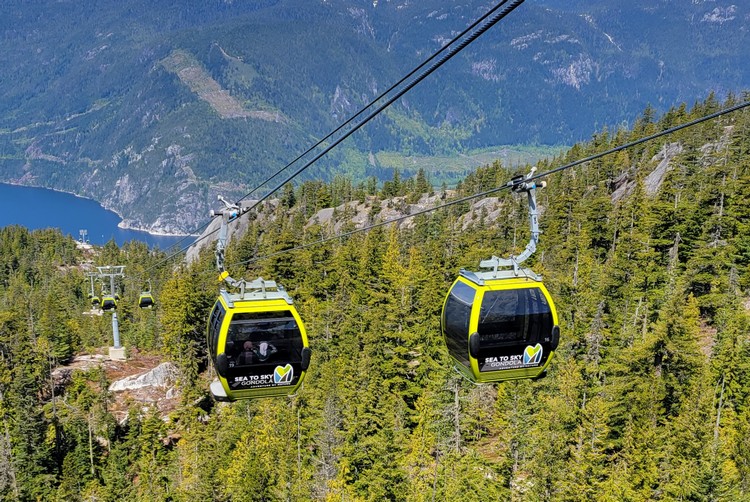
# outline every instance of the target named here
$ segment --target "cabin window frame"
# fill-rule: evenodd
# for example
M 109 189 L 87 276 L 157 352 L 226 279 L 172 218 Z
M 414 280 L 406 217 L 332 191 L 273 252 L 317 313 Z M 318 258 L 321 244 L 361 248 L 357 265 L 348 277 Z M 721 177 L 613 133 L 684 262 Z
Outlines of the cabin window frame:
M 220 301 L 217 301 L 209 317 L 209 345 L 212 358 L 215 364 L 218 351 L 219 340 L 221 333 L 221 328 L 226 314 L 226 310 Z

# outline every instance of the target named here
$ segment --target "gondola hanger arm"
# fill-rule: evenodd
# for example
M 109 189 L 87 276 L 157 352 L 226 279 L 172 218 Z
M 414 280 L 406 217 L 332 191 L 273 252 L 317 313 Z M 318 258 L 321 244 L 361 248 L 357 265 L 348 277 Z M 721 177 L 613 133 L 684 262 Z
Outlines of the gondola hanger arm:
M 228 235 L 228 224 L 249 210 L 249 208 L 242 208 L 238 205 L 228 201 L 219 194 L 218 198 L 223 204 L 225 208 L 218 210 L 211 210 L 211 217 L 221 216 L 221 224 L 216 249 L 216 263 L 219 274 L 219 281 L 226 281 L 231 287 L 239 287 L 244 294 L 244 280 L 237 281 L 231 277 L 225 269 L 225 253 Z
M 259 298 L 277 297 L 282 298 L 289 304 L 293 303 L 283 287 L 272 280 L 266 280 L 261 277 L 251 281 L 243 279 L 233 279 L 225 268 L 225 253 L 228 235 L 228 224 L 249 211 L 252 207 L 241 207 L 228 201 L 219 195 L 218 199 L 224 204 L 224 208 L 220 210 L 211 210 L 211 217 L 221 216 L 221 224 L 216 249 L 216 263 L 219 274 L 218 281 L 227 283 L 230 287 L 239 289 L 239 298 L 244 299 L 246 294 Z M 232 303 L 231 297 L 227 296 L 227 302 Z
M 518 175 L 506 184 L 514 193 L 521 193 L 525 192 L 527 195 L 529 211 L 529 221 L 531 233 L 530 239 L 526 247 L 522 253 L 516 256 L 512 255 L 506 259 L 500 258 L 493 255 L 491 259 L 480 261 L 480 268 L 491 268 L 496 274 L 499 268 L 513 268 L 514 275 L 518 276 L 520 271 L 519 265 L 529 258 L 536 250 L 537 245 L 540 233 L 538 219 L 539 215 L 536 200 L 535 189 L 546 187 L 546 182 L 543 181 L 539 183 L 531 179 L 536 171 L 537 167 L 532 167 L 530 171 L 527 175 Z

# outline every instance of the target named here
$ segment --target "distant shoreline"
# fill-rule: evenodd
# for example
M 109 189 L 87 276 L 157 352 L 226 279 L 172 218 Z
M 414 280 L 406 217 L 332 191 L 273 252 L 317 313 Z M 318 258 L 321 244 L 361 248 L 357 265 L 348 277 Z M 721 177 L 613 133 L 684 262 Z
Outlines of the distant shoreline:
M 161 237 L 188 237 L 195 236 L 195 234 L 183 233 L 170 233 L 157 230 L 150 230 L 140 227 L 127 224 L 125 219 L 116 209 L 105 206 L 103 203 L 90 197 L 80 195 L 69 191 L 38 185 L 21 183 L 17 181 L 0 181 L 0 184 L 28 188 L 44 189 L 73 196 L 80 199 L 91 201 L 99 205 L 102 209 L 114 213 L 120 220 L 117 227 L 123 230 L 137 231 L 147 233 L 154 236 Z
M 109 209 L 102 205 L 103 208 L 117 214 L 121 221 L 117 226 L 123 230 L 127 230 L 138 231 L 147 233 L 151 235 L 163 237 L 195 237 L 199 234 L 179 233 L 169 233 L 156 230 L 148 230 L 141 227 L 133 226 L 128 225 L 119 213 L 113 209 Z M 89 199 L 100 204 L 99 202 L 93 199 Z

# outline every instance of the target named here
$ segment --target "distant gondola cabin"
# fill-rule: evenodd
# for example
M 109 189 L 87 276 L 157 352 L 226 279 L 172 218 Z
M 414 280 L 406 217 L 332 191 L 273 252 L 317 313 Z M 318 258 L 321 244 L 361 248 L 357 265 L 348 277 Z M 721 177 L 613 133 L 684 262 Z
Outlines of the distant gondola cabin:
M 542 282 L 528 277 L 483 278 L 481 274 L 462 271 L 461 276 L 454 282 L 445 299 L 442 318 L 442 330 L 449 353 L 460 372 L 472 381 L 479 383 L 542 377 L 559 342 L 559 330 L 557 313 L 552 298 Z
M 286 395 L 295 393 L 303 381 L 310 359 L 306 331 L 290 297 L 284 291 L 267 293 L 248 293 L 242 296 L 221 291 L 209 317 L 207 332 L 208 347 L 219 378 L 211 384 L 211 391 L 217 401 L 222 401 Z
M 111 296 L 113 295 L 103 295 L 101 301 L 101 309 L 105 311 L 114 311 L 117 307 L 117 302 L 119 299 L 118 295 Z
M 152 294 L 149 292 L 142 292 L 139 297 L 139 307 L 143 309 L 150 308 L 154 307 L 154 300 Z

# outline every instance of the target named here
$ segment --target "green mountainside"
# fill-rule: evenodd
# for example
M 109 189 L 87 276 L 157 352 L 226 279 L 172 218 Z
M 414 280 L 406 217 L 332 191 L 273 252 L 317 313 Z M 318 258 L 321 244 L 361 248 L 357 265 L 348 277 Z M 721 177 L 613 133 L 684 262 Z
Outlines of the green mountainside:
M 127 226 L 166 232 L 184 232 L 200 226 L 218 194 L 237 198 L 297 156 L 419 64 L 490 7 L 485 2 L 360 2 L 352 0 L 312 1 L 291 0 L 182 2 L 38 0 L 7 0 L 0 9 L 0 115 L 0 181 L 50 187 L 90 197 L 121 214 Z M 361 181 L 371 176 L 387 181 L 397 166 L 407 177 L 424 168 L 435 185 L 454 183 L 477 165 L 475 154 L 509 145 L 570 145 L 604 126 L 618 127 L 650 104 L 662 112 L 678 102 L 693 102 L 713 91 L 720 97 L 749 87 L 747 5 L 726 1 L 698 2 L 560 2 L 550 0 L 525 3 L 304 174 L 301 179 L 331 180 L 337 173 Z
M 439 327 L 442 298 L 461 267 L 474 269 L 481 258 L 518 252 L 529 237 L 525 201 L 507 191 L 477 203 L 468 201 L 418 217 L 409 225 L 381 227 L 322 245 L 291 249 L 335 234 L 328 223 L 308 224 L 320 210 L 355 201 L 385 201 L 385 209 L 420 200 L 427 188 L 424 173 L 411 179 L 395 176 L 381 187 L 339 178 L 330 184 L 308 180 L 247 221 L 231 242 L 226 255 L 233 276 L 272 278 L 287 286 L 307 327 L 314 356 L 303 388 L 293 397 L 218 405 L 207 396 L 213 370 L 207 363 L 204 327 L 218 288 L 211 249 L 179 266 L 140 243 L 84 250 L 55 231 L 0 228 L 0 496 L 9 500 L 342 500 L 633 500 L 749 500 L 750 488 L 750 113 L 745 109 L 549 176 L 538 196 L 543 234 L 530 266 L 543 276 L 560 313 L 561 343 L 545 379 L 489 385 L 470 385 L 451 368 Z M 145 354 L 178 367 L 176 409 L 160 413 L 159 404 L 128 401 L 107 390 L 114 376 L 105 366 L 71 373 L 65 384 L 51 378 L 74 354 L 93 353 L 111 344 L 110 316 L 82 315 L 88 308 L 87 265 L 126 265 L 119 316 L 122 340 L 135 362 Z M 600 133 L 539 167 L 540 173 L 719 110 L 722 106 L 713 97 L 694 106 L 678 106 L 657 119 L 649 108 L 628 129 Z M 512 171 L 495 161 L 467 175 L 445 201 L 499 187 L 509 179 Z M 137 309 L 137 296 L 146 279 L 151 279 L 157 306 L 152 312 Z M 345 210 L 333 212 L 341 233 L 356 227 Z

